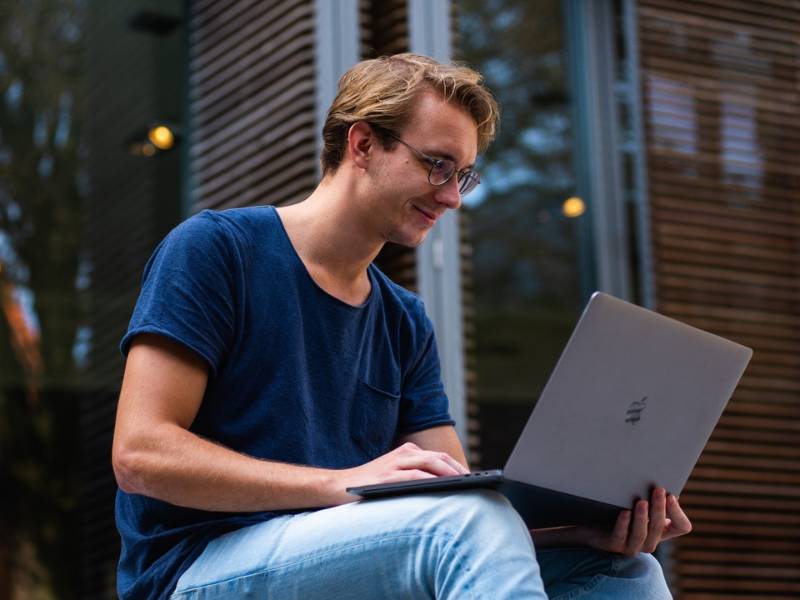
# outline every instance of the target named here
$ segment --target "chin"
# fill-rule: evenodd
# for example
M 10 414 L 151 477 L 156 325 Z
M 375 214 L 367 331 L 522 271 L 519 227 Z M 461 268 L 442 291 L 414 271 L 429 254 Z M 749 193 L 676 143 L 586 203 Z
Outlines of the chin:
M 398 245 L 410 248 L 416 248 L 422 244 L 427 236 L 428 231 L 419 232 L 409 235 L 403 235 L 401 232 L 388 237 L 387 241 Z

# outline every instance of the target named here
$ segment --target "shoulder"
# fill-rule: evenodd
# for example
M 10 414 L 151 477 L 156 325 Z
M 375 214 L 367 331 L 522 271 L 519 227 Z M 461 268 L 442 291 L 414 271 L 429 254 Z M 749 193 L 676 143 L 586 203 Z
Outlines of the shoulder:
M 370 265 L 370 269 L 379 288 L 385 310 L 391 315 L 398 319 L 400 327 L 422 342 L 433 332 L 433 326 L 426 312 L 423 301 L 418 295 L 395 283 L 374 265 Z
M 270 230 L 276 230 L 277 218 L 273 207 L 269 206 L 254 207 L 230 209 L 219 211 L 206 209 L 190 217 L 178 225 L 166 236 L 161 245 L 173 251 L 185 251 L 197 254 L 220 253 L 231 256 L 240 252 L 258 241 L 263 241 L 268 238 Z
M 207 209 L 189 218 L 175 229 L 184 229 L 188 232 L 216 236 L 223 236 L 233 240 L 242 241 L 261 234 L 270 229 L 275 229 L 279 225 L 274 206 L 255 206 L 251 207 L 227 209 L 219 211 Z

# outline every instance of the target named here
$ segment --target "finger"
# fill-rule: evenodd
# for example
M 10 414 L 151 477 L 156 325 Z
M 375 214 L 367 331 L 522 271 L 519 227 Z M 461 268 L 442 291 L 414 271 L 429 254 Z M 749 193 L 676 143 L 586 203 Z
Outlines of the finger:
M 609 546 L 608 550 L 612 552 L 623 553 L 625 552 L 632 512 L 629 510 L 624 510 L 619 513 L 613 530 L 610 535 Z
M 690 533 L 692 530 L 692 524 L 688 517 L 682 509 L 677 498 L 671 494 L 667 498 L 667 515 L 671 521 L 669 529 L 663 539 L 669 539 Z
M 395 451 L 399 451 L 402 453 L 407 453 L 421 450 L 421 448 L 412 442 L 406 442 L 396 448 Z
M 440 453 L 440 457 L 451 466 L 460 474 L 464 474 L 469 473 L 468 469 L 454 458 L 448 454 L 444 452 Z
M 648 502 L 644 500 L 640 500 L 635 505 L 632 517 L 632 522 L 629 535 L 625 547 L 625 553 L 629 556 L 635 556 L 641 549 L 647 535 L 648 515 Z
M 385 478 L 381 483 L 391 483 L 403 481 L 426 479 L 436 478 L 436 476 L 423 470 L 415 469 L 409 469 L 405 470 L 399 470 L 395 471 Z
M 656 488 L 651 496 L 648 530 L 647 535 L 642 548 L 643 552 L 653 552 L 661 540 L 665 532 L 666 512 L 666 491 L 662 488 Z
M 464 466 L 445 452 L 439 452 L 422 450 L 419 446 L 411 442 L 407 442 L 396 449 L 401 451 L 397 454 L 402 458 L 402 464 L 405 466 L 416 463 L 410 462 L 418 459 L 414 457 L 426 456 L 431 457 L 434 462 L 437 458 L 453 469 L 451 471 L 440 472 L 436 469 L 435 474 L 440 476 L 445 475 L 453 476 L 470 472 Z
M 428 452 L 431 461 L 436 465 L 444 464 L 446 468 L 444 475 L 449 476 L 459 475 L 465 472 L 465 468 L 448 454 L 444 452 Z
M 419 451 L 402 457 L 398 462 L 397 466 L 402 469 L 419 469 L 428 472 L 435 476 L 452 476 L 460 474 L 457 470 L 440 457 L 439 453 L 427 451 Z

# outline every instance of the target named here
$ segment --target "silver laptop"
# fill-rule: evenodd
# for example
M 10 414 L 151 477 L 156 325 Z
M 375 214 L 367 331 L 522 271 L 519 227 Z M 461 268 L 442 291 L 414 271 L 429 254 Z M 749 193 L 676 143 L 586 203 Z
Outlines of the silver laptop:
M 471 473 L 467 475 L 349 488 L 349 492 L 367 498 L 488 486 L 506 494 L 530 528 L 575 524 L 612 525 L 620 509 L 631 508 L 637 499 L 648 498 L 654 485 L 679 495 L 752 355 L 751 349 L 600 292 L 593 294 L 503 470 Z

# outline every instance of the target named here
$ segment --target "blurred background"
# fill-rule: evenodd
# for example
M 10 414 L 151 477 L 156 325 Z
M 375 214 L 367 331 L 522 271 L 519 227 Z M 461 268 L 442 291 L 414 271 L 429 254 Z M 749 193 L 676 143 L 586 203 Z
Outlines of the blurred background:
M 160 238 L 180 221 L 202 209 L 297 202 L 317 184 L 320 126 L 340 74 L 359 59 L 408 50 L 466 62 L 480 70 L 503 107 L 501 134 L 479 164 L 483 184 L 416 250 L 387 246 L 377 261 L 394 280 L 421 294 L 436 325 L 451 408 L 474 467 L 502 466 L 592 290 L 601 289 L 755 348 L 754 358 L 681 497 L 696 532 L 659 550 L 677 598 L 800 598 L 800 83 L 800 2 L 796 0 L 268 0 L 5 0 L 0 9 L 0 490 L 0 599 L 113 599 L 119 543 L 114 524 L 110 442 L 123 362 L 117 348 L 135 302 L 144 263 Z

